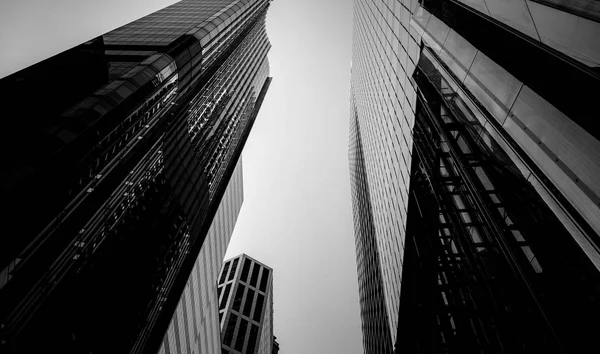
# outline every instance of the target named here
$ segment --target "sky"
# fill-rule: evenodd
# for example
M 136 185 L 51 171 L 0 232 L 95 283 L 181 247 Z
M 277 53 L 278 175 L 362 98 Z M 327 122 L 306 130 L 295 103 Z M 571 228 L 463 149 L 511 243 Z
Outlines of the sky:
M 245 253 L 274 269 L 274 330 L 283 354 L 318 353 L 362 353 L 358 292 L 347 154 L 351 55 L 352 49 L 352 0 L 274 0 L 267 16 L 267 32 L 272 44 L 269 56 L 271 76 L 273 80 L 243 152 L 244 202 L 225 258 Z M 0 78 L 143 16 L 176 2 L 172 0 L 3 0 L 0 5 Z

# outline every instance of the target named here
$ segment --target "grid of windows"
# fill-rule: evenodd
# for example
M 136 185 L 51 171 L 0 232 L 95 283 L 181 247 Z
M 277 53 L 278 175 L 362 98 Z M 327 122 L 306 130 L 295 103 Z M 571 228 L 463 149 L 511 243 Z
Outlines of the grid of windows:
M 363 259 L 356 262 L 377 262 L 376 266 L 368 268 L 381 274 L 379 284 L 368 283 L 373 279 L 372 274 L 359 274 L 359 286 L 363 319 L 369 313 L 378 313 L 377 319 L 369 329 L 363 327 L 363 331 L 388 332 L 389 342 L 394 343 L 396 335 L 397 311 L 399 305 L 403 250 L 409 182 L 416 93 L 410 78 L 418 61 L 420 37 L 410 25 L 411 16 L 418 2 L 409 0 L 400 1 L 392 0 L 382 1 L 356 0 L 354 4 L 354 30 L 351 86 L 353 103 L 351 120 L 356 119 L 356 130 L 360 132 L 360 137 L 364 162 L 363 180 L 368 180 L 368 184 L 360 182 L 355 174 L 353 183 L 360 189 L 367 189 L 372 218 L 370 234 L 374 243 L 368 249 L 364 247 Z M 363 339 L 366 352 L 377 352 L 380 339 L 372 340 L 366 334 Z M 360 203 L 354 202 L 355 219 L 364 213 L 356 210 Z M 350 157 L 352 166 L 353 153 L 351 145 Z M 374 293 L 374 287 L 379 288 L 381 292 Z M 362 246 L 357 238 L 357 248 Z M 368 269 L 359 266 L 359 271 Z M 353 199 L 359 195 L 353 192 Z M 379 301 L 383 302 L 371 309 Z
M 227 313 L 237 316 L 241 321 L 234 333 L 233 341 L 229 343 L 223 341 L 222 351 L 230 353 L 257 353 L 270 352 L 272 344 L 266 340 L 267 336 L 272 336 L 272 270 L 244 254 L 224 263 L 223 272 L 227 262 L 238 262 L 243 268 L 228 284 L 233 284 L 236 288 L 236 294 L 233 301 L 228 303 L 220 311 L 219 318 L 227 318 Z M 228 323 L 222 323 L 222 330 L 225 335 L 228 328 Z M 249 277 L 255 280 L 247 282 Z M 258 279 L 262 287 L 258 288 Z

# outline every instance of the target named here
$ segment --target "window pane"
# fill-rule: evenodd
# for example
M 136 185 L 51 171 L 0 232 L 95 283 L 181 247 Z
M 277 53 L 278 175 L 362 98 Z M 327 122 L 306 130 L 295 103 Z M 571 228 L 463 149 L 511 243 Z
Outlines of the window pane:
M 252 306 L 254 299 L 254 297 L 255 291 L 251 289 L 248 289 L 244 306 L 243 313 L 246 316 L 250 317 Z
M 242 318 L 240 320 L 240 325 L 238 331 L 236 340 L 235 347 L 236 350 L 241 352 L 246 338 L 246 332 L 248 324 L 248 321 Z
M 261 283 L 260 286 L 260 290 L 264 292 L 266 289 L 268 281 L 270 271 L 268 269 L 264 269 L 262 275 Z
M 255 321 L 260 322 L 262 311 L 263 304 L 264 300 L 264 296 L 260 294 L 259 294 L 257 298 L 255 309 L 254 311 L 253 318 Z
M 252 274 L 250 284 L 251 286 L 256 287 L 257 283 L 258 275 L 259 275 L 260 267 L 258 264 L 254 264 L 253 271 L 252 269 Z

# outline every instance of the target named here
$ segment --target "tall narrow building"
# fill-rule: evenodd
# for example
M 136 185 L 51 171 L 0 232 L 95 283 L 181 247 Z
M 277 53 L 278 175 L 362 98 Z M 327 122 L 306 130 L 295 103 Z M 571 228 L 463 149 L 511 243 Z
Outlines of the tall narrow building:
M 265 265 L 243 254 L 223 263 L 218 283 L 219 311 L 219 318 L 221 326 L 222 354 L 271 354 L 274 348 L 273 325 L 273 270 Z
M 499 0 L 355 0 L 351 94 L 349 155 L 364 349 L 368 353 L 497 353 L 584 352 L 593 347 L 600 326 L 596 320 L 600 315 L 600 172 L 600 134 L 594 121 L 597 116 L 595 102 L 600 95 L 600 11 L 593 1 Z
M 221 265 L 243 201 L 242 162 L 240 158 L 221 201 L 206 237 L 204 244 L 197 258 L 182 295 L 163 338 L 158 335 L 150 339 L 154 341 L 163 339 L 158 354 L 211 353 L 219 353 L 221 346 L 221 333 L 219 315 L 218 298 L 216 285 Z
M 215 348 L 215 325 L 200 320 L 211 316 L 210 296 L 241 201 L 241 152 L 270 83 L 267 55 L 270 45 L 265 32 L 265 17 L 271 0 L 184 0 L 89 41 L 0 80 L 5 125 L 1 131 L 3 233 L 0 242 L 0 353 L 58 352 L 63 353 L 153 353 L 166 346 L 174 319 L 189 326 L 190 347 Z M 181 317 L 182 301 L 187 311 L 196 311 L 195 317 Z M 187 345 L 181 338 L 176 345 Z

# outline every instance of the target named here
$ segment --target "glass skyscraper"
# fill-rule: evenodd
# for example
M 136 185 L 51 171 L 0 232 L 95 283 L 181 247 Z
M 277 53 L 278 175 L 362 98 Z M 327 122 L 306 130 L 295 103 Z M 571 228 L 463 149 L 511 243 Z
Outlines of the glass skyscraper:
M 192 272 L 189 276 L 187 283 L 161 344 L 158 354 L 199 353 L 219 353 L 221 346 L 221 334 L 218 297 L 216 284 L 225 254 L 243 199 L 242 166 L 240 158 L 216 213 Z M 159 336 L 153 339 L 161 339 Z
M 181 321 L 182 304 L 189 305 L 189 296 L 208 297 L 215 280 L 241 201 L 241 165 L 240 154 L 270 83 L 267 55 L 270 45 L 265 32 L 265 16 L 271 0 L 184 0 L 0 80 L 6 124 L 2 130 L 2 212 L 3 235 L 0 245 L 0 352 L 7 353 L 54 352 L 67 353 L 126 353 L 157 352 L 163 345 L 172 321 Z M 210 346 L 209 324 L 196 323 L 196 318 L 186 318 L 184 323 L 197 325 L 193 345 Z M 211 306 L 208 299 L 192 309 L 198 313 Z
M 467 0 L 355 0 L 351 95 L 349 154 L 364 349 L 369 353 L 489 353 L 583 352 L 595 346 L 595 333 L 599 332 L 600 298 L 600 134 L 594 123 L 596 114 L 595 101 L 600 95 L 600 11 L 593 1 Z
M 278 345 L 273 334 L 273 270 L 246 255 L 242 254 L 223 263 L 218 282 L 219 314 L 219 320 L 221 325 L 222 341 L 222 354 L 264 354 L 269 354 L 278 349 Z

